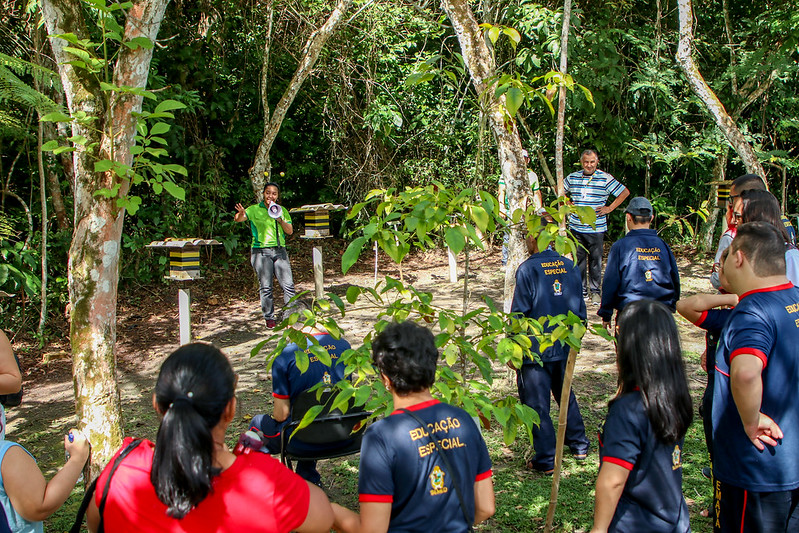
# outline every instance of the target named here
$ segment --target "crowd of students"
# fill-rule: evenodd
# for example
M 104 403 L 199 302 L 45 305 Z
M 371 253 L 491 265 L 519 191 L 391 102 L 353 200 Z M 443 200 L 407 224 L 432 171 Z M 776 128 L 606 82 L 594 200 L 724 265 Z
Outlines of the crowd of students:
M 673 311 L 677 311 L 707 332 L 707 345 L 702 364 L 708 372 L 708 385 L 700 407 L 712 469 L 713 504 L 708 513 L 717 532 L 799 532 L 799 436 L 792 430 L 799 425 L 799 293 L 799 253 L 791 224 L 782 216 L 779 204 L 758 175 L 743 175 L 733 182 L 727 207 L 728 230 L 722 236 L 710 281 L 720 294 L 701 294 L 680 300 L 680 283 L 675 258 L 668 245 L 650 228 L 655 212 L 646 197 L 632 198 L 625 211 L 627 234 L 611 246 L 601 288 L 601 302 L 597 313 L 616 338 L 618 389 L 598 439 L 601 466 L 596 486 L 594 531 L 690 531 L 688 513 L 682 493 L 682 455 L 684 436 L 692 420 L 692 409 Z M 585 318 L 585 301 L 576 297 L 579 275 L 571 262 L 551 251 L 538 251 L 530 238 L 531 257 L 518 268 L 512 311 L 533 318 L 571 312 Z M 553 368 L 551 349 L 539 354 L 541 363 L 527 362 L 517 372 L 520 400 L 539 411 L 542 424 L 533 430 L 536 456 L 529 466 L 548 475 L 555 444 L 549 417 L 549 390 L 559 399 L 563 376 Z M 584 430 L 575 398 L 570 401 L 565 442 L 573 449 Z
M 731 229 L 723 237 L 714 267 L 714 286 L 721 292 L 680 299 L 679 276 L 671 249 L 650 227 L 655 212 L 647 198 L 633 197 L 626 209 L 627 235 L 611 246 L 597 314 L 616 337 L 618 388 L 597 439 L 600 467 L 596 482 L 593 532 L 614 531 L 690 532 L 689 512 L 682 491 L 683 444 L 694 414 L 673 311 L 707 331 L 703 368 L 708 371 L 708 385 L 700 408 L 712 467 L 714 532 L 799 532 L 799 422 L 799 287 L 799 253 L 776 200 L 759 177 L 746 175 L 732 183 L 728 220 Z M 362 444 L 358 485 L 360 514 L 328 501 L 313 463 L 296 474 L 268 454 L 276 451 L 270 438 L 288 421 L 293 397 L 319 382 L 332 383 L 347 378 L 337 358 L 348 345 L 319 330 L 309 331 L 333 357 L 328 365 L 317 358 L 309 371 L 298 370 L 293 352 L 309 347 L 288 346 L 275 365 L 275 412 L 255 419 L 257 453 L 235 453 L 226 446 L 225 434 L 236 414 L 236 376 L 227 357 L 214 346 L 198 343 L 181 346 L 162 363 L 153 396 L 153 407 L 160 419 L 156 441 L 128 438 L 100 475 L 87 512 L 89 531 L 345 531 L 467 531 L 496 512 L 491 461 L 478 425 L 464 410 L 441 402 L 431 395 L 439 355 L 432 332 L 411 322 L 389 324 L 373 341 L 372 363 L 393 401 L 393 413 L 369 426 Z M 74 428 L 63 441 L 70 459 L 48 483 L 27 450 L 8 440 L 0 439 L 0 531 L 42 531 L 42 522 L 64 503 L 89 457 L 89 442 Z M 511 312 L 533 318 L 572 312 L 586 321 L 585 283 L 576 264 L 550 249 L 540 251 L 534 238 L 527 239 L 531 257 L 518 268 Z M 516 371 L 520 400 L 538 411 L 542 423 L 533 430 L 535 456 L 527 467 L 551 475 L 555 452 L 554 430 L 549 414 L 550 391 L 559 402 L 568 348 L 560 343 L 541 351 L 533 344 L 540 361 L 526 360 Z M 565 440 L 576 460 L 585 460 L 590 446 L 577 401 L 571 393 Z M 8 340 L 0 331 L 0 394 L 17 391 L 22 381 Z

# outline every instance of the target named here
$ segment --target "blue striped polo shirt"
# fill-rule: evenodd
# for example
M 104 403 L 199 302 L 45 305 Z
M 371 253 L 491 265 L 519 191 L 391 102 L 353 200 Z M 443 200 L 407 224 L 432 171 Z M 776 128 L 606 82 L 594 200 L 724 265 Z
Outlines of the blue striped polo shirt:
M 574 204 L 578 206 L 589 206 L 595 209 L 605 205 L 610 194 L 617 198 L 625 190 L 625 186 L 618 181 L 611 175 L 601 170 L 597 169 L 591 176 L 584 175 L 582 171 L 574 172 L 568 175 L 564 181 L 564 187 Z M 583 224 L 576 215 L 570 215 L 569 222 L 571 230 L 583 233 L 598 233 L 607 231 L 607 220 L 605 215 L 596 217 L 596 229 L 592 228 L 590 224 Z

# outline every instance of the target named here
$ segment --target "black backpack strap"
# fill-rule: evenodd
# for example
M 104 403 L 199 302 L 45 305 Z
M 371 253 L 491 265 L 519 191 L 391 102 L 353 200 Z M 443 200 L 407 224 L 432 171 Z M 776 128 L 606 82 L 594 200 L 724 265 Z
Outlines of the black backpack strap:
M 86 489 L 85 493 L 79 508 L 74 522 L 70 530 L 70 533 L 80 533 L 84 517 L 95 492 L 98 478 L 95 478 Z
M 459 486 L 457 474 L 455 470 L 451 465 L 448 459 L 447 454 L 437 439 L 434 438 L 430 430 L 429 436 L 444 463 L 445 468 L 448 470 L 452 478 L 454 488 L 460 504 L 461 509 L 467 524 L 469 531 L 473 531 L 473 520 L 469 518 L 467 509 Z M 398 410 L 405 412 L 416 420 L 421 426 L 423 430 L 427 428 L 427 424 L 418 416 L 406 408 L 403 408 Z
M 100 521 L 98 528 L 98 533 L 104 533 L 104 524 L 103 513 L 107 498 L 111 481 L 113 476 L 121 464 L 122 460 L 143 441 L 140 439 L 135 439 L 126 446 L 120 453 L 115 460 L 107 477 L 99 508 Z M 93 480 L 87 488 L 72 527 L 69 533 L 79 533 L 87 510 L 96 490 L 98 478 Z

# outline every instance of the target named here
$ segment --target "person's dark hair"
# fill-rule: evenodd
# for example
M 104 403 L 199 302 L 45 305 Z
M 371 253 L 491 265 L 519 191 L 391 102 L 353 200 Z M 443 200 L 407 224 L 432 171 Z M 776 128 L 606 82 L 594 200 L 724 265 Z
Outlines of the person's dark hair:
M 770 223 L 777 228 L 783 236 L 785 242 L 791 240 L 783 222 L 779 202 L 773 194 L 765 190 L 751 189 L 741 191 L 742 210 L 741 208 L 742 223 L 760 221 Z
M 435 343 L 433 334 L 427 329 L 409 321 L 389 324 L 375 339 L 372 344 L 373 356 L 373 362 L 377 369 L 389 379 L 394 390 L 401 396 L 414 392 L 418 392 L 430 387 L 434 383 L 436 367 L 439 356 Z
M 278 184 L 270 181 L 270 182 L 265 183 L 264 187 L 263 188 L 263 192 L 265 192 L 267 188 L 267 187 L 272 186 L 276 188 L 279 194 L 280 190 L 280 188 Z
M 744 174 L 735 179 L 732 183 L 732 187 L 734 187 L 736 192 L 739 194 L 746 190 L 767 190 L 765 182 L 760 176 L 753 174 Z
M 649 223 L 652 221 L 653 217 L 651 216 L 646 216 L 634 215 L 630 214 L 632 220 L 634 224 L 638 225 L 642 224 Z
M 786 246 L 783 232 L 777 229 L 773 224 L 761 221 L 755 221 L 742 224 L 738 226 L 737 235 L 730 246 L 731 252 L 742 251 L 751 265 L 755 275 L 759 277 L 767 277 L 785 274 L 786 270 L 785 256 Z
M 598 152 L 594 149 L 585 149 L 581 154 L 580 159 L 581 159 L 587 155 L 591 155 L 592 154 L 596 156 L 598 160 L 599 158 Z
M 617 355 L 619 378 L 619 395 L 639 390 L 648 419 L 658 439 L 668 444 L 676 443 L 683 438 L 692 421 L 693 416 L 692 403 L 681 353 L 678 330 L 670 310 L 662 303 L 652 300 L 640 300 L 628 304 L 621 312 L 618 323 Z
M 234 394 L 235 376 L 229 361 L 221 351 L 209 344 L 193 343 L 178 348 L 162 364 L 155 389 L 156 404 L 163 415 L 157 435 L 150 478 L 159 500 L 167 506 L 167 515 L 180 519 L 207 496 L 211 488 L 212 477 L 219 474 L 212 461 L 214 445 L 211 430 L 218 424 L 225 409 Z

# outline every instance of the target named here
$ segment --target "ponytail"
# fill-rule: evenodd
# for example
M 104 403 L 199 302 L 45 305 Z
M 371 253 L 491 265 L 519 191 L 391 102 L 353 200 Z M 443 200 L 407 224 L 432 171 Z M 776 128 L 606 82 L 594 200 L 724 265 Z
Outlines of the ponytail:
M 227 404 L 233 396 L 234 382 L 234 373 L 226 357 L 216 348 L 210 345 L 194 343 L 182 347 L 172 353 L 162 365 L 155 391 L 156 402 L 163 417 L 157 435 L 151 473 L 151 480 L 159 500 L 167 506 L 167 515 L 177 519 L 182 518 L 208 495 L 211 489 L 212 478 L 220 472 L 213 465 L 213 453 L 214 445 L 211 431 L 219 422 Z

